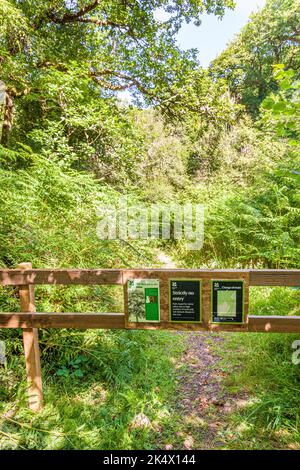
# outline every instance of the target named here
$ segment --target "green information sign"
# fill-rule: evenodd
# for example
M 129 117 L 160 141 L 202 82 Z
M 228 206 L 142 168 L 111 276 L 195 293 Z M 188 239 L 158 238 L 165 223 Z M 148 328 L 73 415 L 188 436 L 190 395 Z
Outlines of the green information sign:
M 214 323 L 231 323 L 235 324 L 244 322 L 244 284 L 243 280 L 220 280 L 218 281 L 212 281 L 212 319 Z
M 159 280 L 147 279 L 133 279 L 128 281 L 128 322 L 160 322 L 160 310 L 159 305 L 160 301 L 159 296 Z

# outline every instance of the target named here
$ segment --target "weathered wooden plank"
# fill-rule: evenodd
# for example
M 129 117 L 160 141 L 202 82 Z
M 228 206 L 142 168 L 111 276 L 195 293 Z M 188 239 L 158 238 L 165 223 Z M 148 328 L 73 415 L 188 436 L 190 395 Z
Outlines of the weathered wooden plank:
M 92 314 L 70 313 L 64 313 L 54 314 L 48 317 L 41 313 L 34 317 L 33 322 L 36 326 L 38 323 L 40 328 L 72 328 L 85 329 L 89 328 L 110 329 L 120 329 L 125 328 L 125 323 L 124 314 L 115 314 L 111 313 L 107 314 Z
M 36 285 L 40 284 L 59 285 L 98 285 L 102 284 L 117 285 L 122 285 L 122 270 L 98 269 L 60 269 L 56 270 L 48 269 L 30 269 L 26 270 L 14 269 L 12 270 L 0 270 L 0 285 L 6 286 L 13 285 Z
M 235 332 L 248 331 L 248 325 L 246 324 L 237 325 L 223 324 L 212 324 L 206 325 L 203 323 L 190 323 L 162 322 L 157 324 L 145 322 L 138 323 L 129 323 L 127 329 L 152 330 L 189 331 L 200 331 L 205 332 L 209 331 L 214 332 Z
M 32 314 L 30 313 L 18 313 L 4 312 L 0 312 L 0 328 L 31 328 L 32 326 Z
M 123 313 L 102 313 L 98 314 L 76 313 L 23 313 L 9 312 L 7 313 L 0 313 L 0 328 L 77 328 L 81 329 L 94 328 L 105 329 L 109 328 L 116 329 L 125 329 L 125 317 Z M 181 331 L 221 331 L 236 332 L 240 331 L 259 332 L 279 332 L 300 333 L 300 317 L 282 316 L 248 316 L 248 325 L 224 325 L 210 324 L 206 325 L 194 324 L 180 324 L 165 322 L 158 324 L 140 323 L 139 327 L 146 330 L 167 329 Z
M 300 270 L 217 270 L 197 269 L 199 270 L 175 269 L 171 270 L 165 269 L 120 269 L 116 270 L 112 269 L 59 269 L 55 270 L 49 269 L 30 269 L 26 270 L 15 269 L 11 270 L 0 270 L 0 285 L 6 286 L 13 285 L 32 285 L 36 284 L 69 285 L 101 285 L 99 284 L 122 285 L 130 278 L 157 278 L 163 280 L 173 277 L 178 277 L 210 279 L 216 278 L 225 279 L 234 279 L 248 273 L 250 277 L 250 286 L 300 286 Z
M 250 278 L 250 285 L 253 286 L 300 286 L 300 270 L 249 270 Z
M 249 316 L 248 332 L 256 332 L 279 333 L 300 333 L 300 316 L 296 317 L 297 316 Z
M 0 313 L 0 328 L 32 328 L 33 326 L 37 328 L 73 328 L 86 329 L 90 328 L 109 329 L 125 329 L 125 314 L 98 314 L 76 313 L 36 313 L 34 316 L 29 313 L 8 313 Z M 139 323 L 139 329 L 151 330 L 162 329 L 167 329 L 181 331 L 193 331 L 197 330 L 204 331 L 210 330 L 217 331 L 224 331 L 223 325 L 209 325 L 206 327 L 199 324 L 179 324 L 167 322 L 162 322 L 159 324 Z M 226 331 L 240 331 L 242 327 L 231 325 L 224 325 Z M 130 329 L 136 329 L 134 324 Z
M 39 411 L 42 407 L 43 399 L 42 382 L 41 371 L 40 354 L 38 338 L 38 330 L 35 328 L 25 328 L 23 331 L 23 342 L 27 377 L 27 381 L 29 386 L 28 390 L 29 408 L 35 411 Z M 19 291 L 21 310 L 24 312 L 30 312 L 32 317 L 35 315 L 35 309 L 34 286 L 30 285 L 25 286 L 20 286 Z M 32 263 L 23 263 L 19 265 L 19 269 L 32 269 Z
M 128 279 L 146 279 L 144 278 L 166 280 L 174 278 L 204 279 L 212 279 L 216 278 L 225 279 L 236 279 L 240 277 L 247 276 L 249 270 L 219 270 L 197 269 L 128 269 L 123 269 L 123 279 L 124 285 Z
M 203 279 L 202 284 L 202 318 L 203 326 L 207 329 L 209 328 L 211 317 L 211 279 Z
M 175 270 L 143 269 L 130 270 L 122 269 L 115 270 L 111 269 L 29 269 L 25 270 L 21 269 L 12 269 L 10 270 L 0 270 L 0 285 L 6 286 L 13 285 L 31 285 L 46 284 L 69 285 L 73 284 L 78 285 L 95 285 L 100 284 L 121 285 L 126 282 L 128 278 L 136 277 L 147 278 L 153 278 L 157 277 L 161 279 L 179 275 L 191 278 L 196 278 L 200 275 L 206 278 L 210 278 L 217 273 L 222 277 L 227 276 L 231 277 L 235 273 L 249 272 L 246 270 L 192 270 L 179 269 Z
M 0 328 L 71 328 L 86 329 L 90 328 L 109 329 L 120 329 L 125 328 L 125 318 L 123 313 L 101 313 L 97 314 L 79 313 L 35 313 L 34 315 L 30 313 L 0 313 Z
M 248 316 L 248 323 L 239 325 L 229 324 L 197 324 L 193 323 L 189 324 L 163 322 L 159 324 L 149 323 L 139 323 L 137 328 L 148 330 L 163 330 L 163 329 L 179 331 L 200 331 L 223 332 L 251 332 L 274 333 L 300 333 L 300 317 L 278 316 Z

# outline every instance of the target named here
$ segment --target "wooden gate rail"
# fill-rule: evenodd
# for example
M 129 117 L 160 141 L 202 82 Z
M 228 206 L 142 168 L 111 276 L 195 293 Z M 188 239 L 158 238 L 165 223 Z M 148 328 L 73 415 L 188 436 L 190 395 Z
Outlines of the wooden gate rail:
M 32 314 L 28 313 L 0 313 L 0 328 L 61 328 L 90 329 L 125 329 L 125 315 L 122 313 L 110 313 L 112 314 L 100 313 L 91 314 L 85 313 L 36 313 Z M 237 326 L 227 325 L 213 325 L 210 327 L 197 327 L 197 330 L 204 331 L 210 330 L 214 331 L 241 332 L 300 333 L 300 316 L 256 316 L 248 315 L 249 322 L 242 329 Z M 194 330 L 193 325 L 179 325 L 174 323 L 167 326 L 169 330 L 181 330 L 185 331 Z M 144 329 L 157 329 L 158 327 L 153 325 L 149 325 Z
M 93 314 L 85 313 L 16 313 L 0 313 L 0 328 L 54 328 L 99 329 L 125 329 L 125 317 L 124 313 L 97 313 Z
M 193 269 L 177 269 L 173 270 L 167 269 L 120 269 L 116 270 L 112 269 L 80 269 L 76 270 L 72 269 L 13 269 L 9 270 L 0 270 L 0 285 L 5 286 L 36 285 L 124 285 L 124 277 L 128 277 L 128 274 L 137 277 L 142 274 L 144 277 L 161 278 L 179 276 L 184 277 L 197 276 L 201 278 L 202 274 L 210 273 L 217 278 L 220 274 L 224 279 L 228 274 L 237 276 L 241 274 L 249 274 L 249 286 L 300 286 L 300 270 L 215 270 L 201 269 L 197 270 Z
M 280 316 L 280 311 L 278 316 L 257 316 L 249 315 L 247 323 L 241 325 L 227 324 L 220 325 L 211 323 L 210 318 L 210 280 L 230 280 L 242 279 L 248 286 L 283 286 L 296 287 L 300 286 L 300 270 L 235 270 L 137 269 L 33 269 L 31 263 L 21 263 L 17 269 L 0 270 L 0 286 L 13 286 L 18 287 L 20 296 L 21 312 L 6 312 L 0 313 L 0 328 L 21 328 L 23 333 L 24 350 L 27 376 L 29 387 L 29 407 L 36 412 L 42 405 L 42 388 L 40 358 L 38 339 L 38 328 L 77 328 L 81 329 L 92 328 L 111 329 L 140 328 L 145 329 L 202 330 L 240 332 L 275 332 L 300 333 L 300 316 Z M 35 311 L 34 285 L 116 285 L 123 286 L 125 306 L 126 308 L 127 294 L 126 286 L 128 279 L 141 279 L 157 279 L 161 281 L 161 296 L 162 318 L 160 324 L 144 324 L 127 326 L 125 313 L 41 313 Z M 200 325 L 172 323 L 167 319 L 168 302 L 168 280 L 173 279 L 203 279 L 203 319 Z M 248 297 L 246 296 L 245 303 L 248 309 Z

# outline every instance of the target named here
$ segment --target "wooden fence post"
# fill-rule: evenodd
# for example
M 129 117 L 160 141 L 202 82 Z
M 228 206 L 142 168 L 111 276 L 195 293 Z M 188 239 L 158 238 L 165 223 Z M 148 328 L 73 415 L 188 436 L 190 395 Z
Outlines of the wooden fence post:
M 41 373 L 40 354 L 38 339 L 38 328 L 23 328 L 23 341 L 26 367 L 27 379 L 29 387 L 28 391 L 29 399 L 29 408 L 34 411 L 41 410 L 43 398 Z M 19 291 L 21 310 L 23 312 L 28 312 L 35 313 L 36 309 L 35 310 L 34 285 L 24 285 L 19 287 Z M 32 269 L 32 263 L 22 263 L 18 265 L 18 269 Z

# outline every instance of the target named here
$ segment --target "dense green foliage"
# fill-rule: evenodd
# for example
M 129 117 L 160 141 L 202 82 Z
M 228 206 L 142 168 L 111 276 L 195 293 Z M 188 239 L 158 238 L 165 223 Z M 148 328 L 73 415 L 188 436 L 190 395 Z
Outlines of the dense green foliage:
M 104 159 L 103 166 L 119 160 L 125 161 L 120 153 L 124 148 L 127 158 L 137 157 L 136 136 L 132 134 L 130 122 L 125 111 L 120 112 L 115 99 L 116 91 L 130 90 L 138 103 L 159 105 L 163 112 L 174 119 L 178 119 L 181 109 L 188 108 L 197 114 L 201 106 L 198 96 L 197 65 L 194 52 L 181 52 L 176 45 L 175 35 L 184 20 L 198 22 L 200 13 L 206 11 L 222 16 L 225 6 L 233 6 L 232 0 L 189 1 L 184 3 L 176 0 L 168 2 L 162 1 L 78 1 L 66 2 L 62 0 L 35 1 L 31 0 L 22 2 L 6 0 L 1 3 L 0 14 L 2 18 L 0 50 L 1 79 L 6 88 L 6 114 L 1 138 L 4 145 L 18 141 L 27 142 L 36 150 L 47 145 L 47 151 L 58 152 L 66 158 L 78 158 L 79 163 L 94 161 L 96 169 L 100 165 L 99 173 L 103 174 L 100 161 Z M 169 19 L 163 22 L 155 19 L 155 12 L 160 8 L 169 12 Z M 15 124 L 12 128 L 13 110 L 14 105 L 17 109 Z M 116 135 L 122 140 L 116 146 Z M 131 169 L 127 160 L 126 171 Z
M 225 78 L 235 99 L 246 106 L 247 110 L 256 117 L 261 103 L 271 91 L 277 91 L 277 86 L 272 73 L 272 68 L 274 64 L 284 63 L 287 68 L 293 68 L 298 78 L 300 71 L 299 44 L 300 40 L 300 5 L 298 0 L 267 0 L 265 8 L 260 12 L 253 14 L 251 20 L 241 31 L 236 38 L 217 58 L 211 65 L 212 76 Z
M 176 44 L 176 35 L 183 21 L 200 23 L 204 11 L 222 17 L 226 7 L 233 8 L 232 0 L 138 0 L 126 1 L 1 0 L 0 9 L 0 268 L 11 268 L 24 261 L 31 261 L 34 267 L 154 267 L 160 265 L 157 256 L 159 249 L 168 252 L 180 267 L 210 267 L 299 268 L 300 255 L 299 56 L 299 2 L 295 0 L 269 0 L 207 71 L 199 68 L 195 51 L 181 52 Z M 7 344 L 8 365 L 0 368 L 0 448 L 50 449 L 124 448 L 128 449 L 163 447 L 172 440 L 180 448 L 190 425 L 184 423 L 174 400 L 178 393 L 174 367 L 186 345 L 186 336 L 169 333 L 44 330 L 40 333 L 46 401 L 48 405 L 35 417 L 27 410 L 20 331 L 0 331 Z M 255 395 L 251 406 L 233 418 L 226 435 L 221 436 L 225 448 L 278 448 L 281 432 L 286 446 L 299 440 L 299 367 L 290 367 L 291 336 L 239 335 L 226 338 L 227 353 L 222 352 L 232 388 L 245 387 Z M 203 250 L 189 251 L 184 241 L 100 240 L 96 233 L 98 205 L 115 204 L 120 195 L 127 195 L 128 203 L 195 202 L 205 205 L 205 237 Z M 38 311 L 121 311 L 123 291 L 99 286 L 70 288 L 42 287 L 35 289 Z M 259 314 L 299 314 L 299 290 L 278 290 L 253 293 L 252 309 Z M 18 294 L 12 289 L 0 289 L 0 311 L 16 311 L 19 307 Z M 237 361 L 236 347 L 245 359 L 237 374 L 231 366 Z M 166 21 L 156 19 L 159 8 L 169 15 Z M 233 440 L 232 429 L 238 424 L 240 430 Z M 201 430 L 196 442 L 201 446 Z
M 272 93 L 264 100 L 261 107 L 263 112 L 262 118 L 262 122 L 265 123 L 267 128 L 276 132 L 279 137 L 283 137 L 290 138 L 290 144 L 296 146 L 299 144 L 300 128 L 300 80 L 295 80 L 295 74 L 292 69 L 286 70 L 284 68 L 284 64 L 279 64 L 275 66 L 275 71 L 274 76 L 278 83 L 280 92 L 276 94 Z

